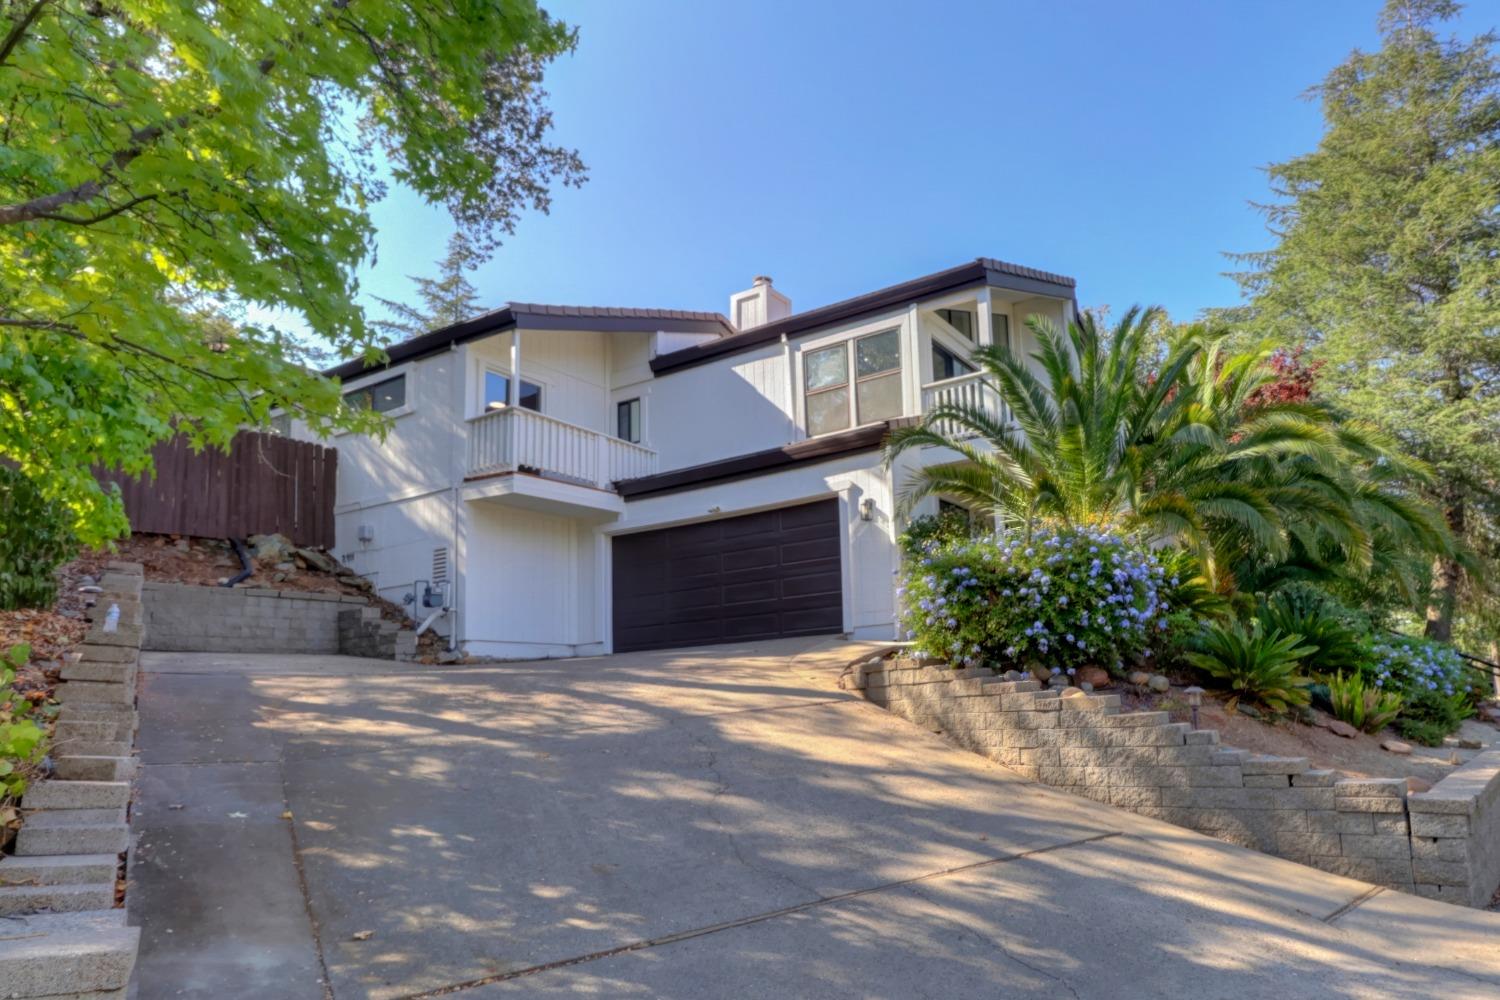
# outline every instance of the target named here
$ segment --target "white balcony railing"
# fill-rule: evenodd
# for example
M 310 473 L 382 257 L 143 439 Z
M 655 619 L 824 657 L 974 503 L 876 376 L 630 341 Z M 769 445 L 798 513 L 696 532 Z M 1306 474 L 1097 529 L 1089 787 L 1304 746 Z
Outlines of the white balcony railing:
M 939 405 L 958 405 L 979 409 L 997 422 L 1006 424 L 1010 419 L 1008 408 L 983 373 L 977 372 L 927 384 L 922 389 L 922 408 L 924 415 Z M 950 420 L 938 421 L 937 429 L 942 433 L 951 437 L 971 436 L 972 432 Z
M 618 481 L 653 474 L 657 467 L 657 454 L 651 449 L 524 408 L 506 407 L 469 419 L 469 476 L 518 471 L 533 472 L 561 480 L 609 490 Z

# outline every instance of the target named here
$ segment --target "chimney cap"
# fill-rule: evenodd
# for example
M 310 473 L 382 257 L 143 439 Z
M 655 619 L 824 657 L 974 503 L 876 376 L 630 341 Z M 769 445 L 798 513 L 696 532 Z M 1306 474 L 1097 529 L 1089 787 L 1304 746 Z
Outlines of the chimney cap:
M 772 284 L 772 277 L 765 275 L 756 275 L 753 280 L 753 285 L 768 285 Z

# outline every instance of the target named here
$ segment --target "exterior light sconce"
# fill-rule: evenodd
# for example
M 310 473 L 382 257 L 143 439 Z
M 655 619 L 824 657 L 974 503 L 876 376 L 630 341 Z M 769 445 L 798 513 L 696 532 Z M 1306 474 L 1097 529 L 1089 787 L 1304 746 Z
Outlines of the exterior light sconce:
M 1195 730 L 1199 728 L 1199 710 L 1202 704 L 1204 689 L 1197 686 L 1192 686 L 1185 689 L 1184 693 L 1191 711 L 1191 719 L 1192 725 Z
M 875 507 L 875 501 L 871 498 L 865 498 L 860 501 L 859 508 L 860 520 L 867 522 L 872 520 Z

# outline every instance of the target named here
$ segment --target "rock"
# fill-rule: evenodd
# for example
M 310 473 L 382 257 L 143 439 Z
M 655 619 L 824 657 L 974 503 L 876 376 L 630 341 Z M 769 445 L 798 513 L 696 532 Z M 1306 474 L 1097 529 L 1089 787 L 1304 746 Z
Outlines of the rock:
M 179 551 L 185 553 L 191 551 L 191 543 L 189 539 L 181 538 L 174 541 L 173 546 Z
M 1484 745 L 1481 740 L 1470 738 L 1460 738 L 1457 742 L 1457 746 L 1461 749 L 1474 750 L 1478 750 L 1483 749 Z
M 1406 778 L 1407 789 L 1409 794 L 1430 791 L 1432 787 L 1432 783 L 1421 778 L 1413 776 Z
M 281 562 L 287 560 L 295 548 L 289 539 L 280 534 L 251 535 L 247 540 L 255 557 L 264 561 Z
M 1151 675 L 1143 671 L 1136 670 L 1130 673 L 1127 678 L 1130 683 L 1137 686 L 1143 686 L 1147 685 L 1150 679 Z
M 1069 686 L 1063 689 L 1060 698 L 1069 699 L 1085 697 L 1086 693 L 1081 688 Z
M 1253 706 L 1245 702 L 1241 701 L 1236 704 L 1236 708 L 1239 713 L 1253 719 L 1262 719 L 1262 713 Z
M 1349 739 L 1355 738 L 1361 732 L 1355 727 L 1338 719 L 1328 719 L 1324 724 L 1329 731 L 1338 736 Z
M 1058 673 L 1050 676 L 1047 682 L 1047 686 L 1054 689 L 1059 688 L 1066 688 L 1070 686 L 1070 680 L 1066 675 Z
M 1397 740 L 1391 739 L 1384 741 L 1380 744 L 1381 748 L 1395 754 L 1402 755 L 1410 755 L 1414 749 L 1410 744 Z
M 285 572 L 278 572 L 273 575 L 272 582 L 278 583 L 283 582 L 288 578 L 288 574 Z
M 296 564 L 288 560 L 275 564 L 274 569 L 283 572 L 293 572 L 296 568 Z
M 1009 681 L 1023 681 L 1029 679 L 1029 674 L 1018 670 L 1011 669 L 1006 671 L 1003 675 L 1004 680 Z
M 463 654 L 455 650 L 443 650 L 438 653 L 436 658 L 438 663 L 443 664 L 451 664 L 460 662 L 463 658 Z
M 1107 687 L 1111 684 L 1111 677 L 1106 670 L 1098 666 L 1090 665 L 1081 668 L 1077 671 L 1076 678 L 1080 683 L 1087 683 L 1095 689 Z
M 1094 685 L 1086 681 L 1079 682 L 1078 689 L 1086 693 L 1091 693 L 1095 690 Z
M 347 572 L 346 568 L 334 558 L 323 552 L 308 548 L 295 548 L 293 553 L 307 563 L 310 567 L 326 573 L 337 574 Z
M 1151 691 L 1158 693 L 1165 693 L 1169 691 L 1171 687 L 1169 679 L 1163 675 L 1157 674 L 1149 677 L 1147 685 Z

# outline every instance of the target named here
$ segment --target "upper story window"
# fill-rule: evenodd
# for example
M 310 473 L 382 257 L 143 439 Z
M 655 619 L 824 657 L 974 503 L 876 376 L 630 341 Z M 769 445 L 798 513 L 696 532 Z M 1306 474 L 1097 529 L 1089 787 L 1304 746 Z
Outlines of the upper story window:
M 508 404 L 510 376 L 493 371 L 487 371 L 485 375 L 484 390 L 484 408 L 486 412 L 502 408 Z M 540 386 L 522 379 L 520 385 L 518 403 L 522 407 L 541 413 L 542 405 L 542 390 Z
M 291 425 L 291 419 L 290 414 L 283 412 L 274 415 L 270 418 L 268 432 L 275 435 L 284 437 L 290 435 Z
M 1008 350 L 1011 346 L 1009 322 L 1009 315 L 1001 313 L 992 313 L 992 329 L 993 341 L 995 345 L 1002 346 Z
M 633 398 L 617 402 L 617 423 L 616 436 L 621 440 L 633 443 L 640 443 L 642 434 L 641 421 L 641 398 Z
M 934 342 L 932 348 L 933 381 L 941 381 L 972 373 L 976 370 L 970 363 L 953 352 Z
M 855 424 L 866 424 L 900 415 L 902 409 L 900 331 L 893 329 L 809 352 L 804 354 L 804 376 L 807 430 L 811 437 L 846 429 Z
M 363 386 L 345 393 L 343 398 L 347 404 L 354 407 L 371 409 L 377 412 L 388 412 L 404 407 L 406 403 L 406 390 L 405 375 L 401 374 L 389 379 Z
M 959 309 L 937 309 L 936 315 L 966 338 L 973 341 L 976 336 L 974 315 L 970 311 Z

